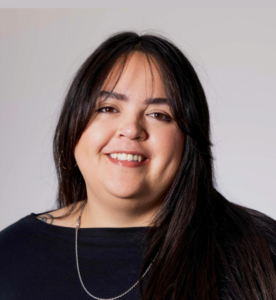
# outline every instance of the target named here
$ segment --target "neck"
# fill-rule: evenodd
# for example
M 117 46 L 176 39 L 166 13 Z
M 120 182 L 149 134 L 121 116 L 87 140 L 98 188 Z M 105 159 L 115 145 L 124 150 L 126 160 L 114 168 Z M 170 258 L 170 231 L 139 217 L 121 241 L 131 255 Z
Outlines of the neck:
M 126 202 L 118 207 L 114 206 L 110 207 L 106 207 L 103 202 L 97 201 L 91 199 L 87 199 L 87 202 L 82 212 L 81 217 L 81 228 L 102 228 L 107 227 L 111 228 L 130 227 L 144 227 L 153 226 L 152 221 L 154 216 L 160 208 L 160 205 L 156 205 L 151 207 L 146 207 L 141 205 L 141 201 L 139 204 L 132 200 L 124 199 L 120 200 Z M 84 205 L 82 203 L 81 207 Z M 131 200 L 131 204 L 129 203 Z

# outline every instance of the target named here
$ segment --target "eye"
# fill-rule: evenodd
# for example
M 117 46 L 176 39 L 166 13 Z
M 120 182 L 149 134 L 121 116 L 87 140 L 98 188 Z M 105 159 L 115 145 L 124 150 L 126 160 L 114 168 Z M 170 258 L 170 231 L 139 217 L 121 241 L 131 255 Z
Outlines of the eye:
M 157 112 L 155 112 L 148 115 L 154 115 L 154 118 L 160 121 L 164 121 L 169 122 L 172 120 L 170 117 L 165 114 Z M 113 107 L 109 106 L 104 106 L 106 107 L 102 107 L 96 110 L 96 112 L 103 113 L 113 113 L 112 109 L 113 110 L 115 110 L 115 113 L 119 111 Z
M 155 112 L 151 114 L 148 115 L 155 115 L 154 119 L 155 118 L 158 120 L 162 121 L 166 121 L 168 122 L 172 120 L 170 117 L 165 114 L 157 112 Z
M 96 112 L 98 112 L 109 113 L 113 111 L 111 110 L 116 110 L 118 112 L 115 108 L 107 106 L 106 107 L 102 107 L 96 110 Z M 102 111 L 105 110 L 107 111 Z

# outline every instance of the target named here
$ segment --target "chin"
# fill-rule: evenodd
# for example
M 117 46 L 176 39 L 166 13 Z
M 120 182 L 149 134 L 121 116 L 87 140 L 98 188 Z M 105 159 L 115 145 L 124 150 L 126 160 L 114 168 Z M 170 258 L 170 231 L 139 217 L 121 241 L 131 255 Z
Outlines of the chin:
M 124 187 L 126 186 L 121 187 L 117 185 L 116 187 L 110 188 L 112 187 L 107 188 L 107 190 L 108 192 L 116 197 L 125 199 L 142 197 L 141 190 L 145 190 L 138 187 L 134 189 L 126 188 Z

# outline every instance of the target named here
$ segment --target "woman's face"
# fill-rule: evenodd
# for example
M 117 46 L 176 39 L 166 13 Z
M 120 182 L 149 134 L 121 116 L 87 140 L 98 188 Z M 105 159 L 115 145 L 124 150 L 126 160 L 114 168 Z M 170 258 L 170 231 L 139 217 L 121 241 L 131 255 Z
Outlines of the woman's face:
M 90 122 L 81 137 L 75 149 L 75 158 L 86 183 L 88 198 L 96 198 L 113 205 L 119 201 L 128 205 L 138 206 L 147 205 L 151 207 L 157 203 L 170 186 L 178 170 L 181 160 L 184 146 L 185 136 L 173 119 L 172 112 L 168 104 L 164 103 L 146 104 L 146 99 L 153 98 L 166 98 L 163 84 L 156 68 L 152 63 L 155 87 L 152 95 L 152 75 L 146 57 L 138 52 L 134 52 L 127 62 L 123 73 L 113 92 L 113 95 L 100 104 L 100 100 L 105 99 L 105 91 L 111 91 L 118 77 L 121 65 L 117 64 L 109 75 L 101 90 L 103 95 L 99 97 L 96 108 L 97 112 L 92 117 Z M 111 158 L 110 153 L 130 153 L 128 152 L 141 153 L 148 158 L 143 162 L 128 162 Z M 142 134 L 142 138 L 138 138 Z

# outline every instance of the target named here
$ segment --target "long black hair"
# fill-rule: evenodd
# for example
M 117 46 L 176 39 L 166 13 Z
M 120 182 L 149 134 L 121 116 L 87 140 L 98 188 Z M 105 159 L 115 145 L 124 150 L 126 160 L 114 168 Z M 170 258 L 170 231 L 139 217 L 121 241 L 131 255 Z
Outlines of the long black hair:
M 145 300 L 156 299 L 160 300 L 199 299 L 260 299 L 269 300 L 276 299 L 275 249 L 276 245 L 274 230 L 276 228 L 275 221 L 263 214 L 230 202 L 214 187 L 213 158 L 211 149 L 209 112 L 205 94 L 194 68 L 182 52 L 169 40 L 163 36 L 150 34 L 140 35 L 134 32 L 119 32 L 109 37 L 89 56 L 77 72 L 71 84 L 64 102 L 54 136 L 53 150 L 59 186 L 58 187 L 57 202 L 59 208 L 71 205 L 71 209 L 67 214 L 71 213 L 79 201 L 87 198 L 86 188 L 83 176 L 76 165 L 74 150 L 94 111 L 97 98 L 104 82 L 116 62 L 123 57 L 122 70 L 129 55 L 137 50 L 147 57 L 150 68 L 152 63 L 157 62 L 167 97 L 179 127 L 186 135 L 185 144 L 182 159 L 177 173 L 162 202 L 162 206 L 154 220 L 155 226 L 149 226 L 147 233 L 147 248 L 140 274 L 140 278 L 158 252 L 148 279 L 140 282 L 140 292 Z

